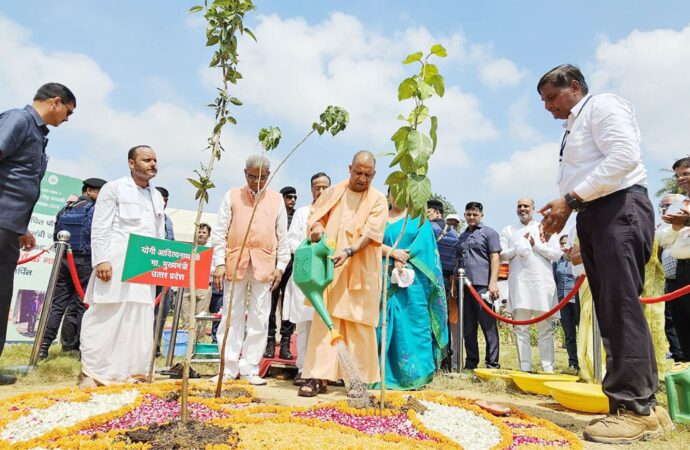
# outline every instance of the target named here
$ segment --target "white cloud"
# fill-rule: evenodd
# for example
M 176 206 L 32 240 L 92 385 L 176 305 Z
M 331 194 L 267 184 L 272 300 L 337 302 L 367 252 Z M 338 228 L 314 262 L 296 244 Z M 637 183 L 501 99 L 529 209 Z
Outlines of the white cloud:
M 480 80 L 488 86 L 495 88 L 515 86 L 519 84 L 524 77 L 525 73 L 519 70 L 515 63 L 505 58 L 500 58 L 488 61 L 482 65 L 479 72 Z
M 549 199 L 558 195 L 555 179 L 558 171 L 558 143 L 550 142 L 537 145 L 528 149 L 514 152 L 508 160 L 491 163 L 488 167 L 488 176 L 483 182 L 492 193 L 497 196 L 511 198 L 521 195 L 531 196 L 540 199 Z
M 611 91 L 627 98 L 635 105 L 642 134 L 643 148 L 646 157 L 668 165 L 673 159 L 687 154 L 690 140 L 690 107 L 690 85 L 687 80 L 690 69 L 690 25 L 679 31 L 662 29 L 644 32 L 634 31 L 624 38 L 614 43 L 604 39 L 597 48 L 595 69 L 591 82 L 593 92 Z
M 531 106 L 526 95 L 523 95 L 511 104 L 508 109 L 508 113 L 509 131 L 511 136 L 522 141 L 532 142 L 541 140 L 541 133 L 533 126 L 528 122 L 527 117 L 529 117 Z
M 437 41 L 447 47 L 449 58 L 435 61 L 442 71 L 449 68 L 449 62 L 456 64 L 467 59 L 465 37 L 459 34 L 448 36 L 434 36 L 424 27 L 411 27 L 390 37 L 366 30 L 357 17 L 335 12 L 329 18 L 320 23 L 308 23 L 303 17 L 284 19 L 275 15 L 261 16 L 255 30 L 259 43 L 248 42 L 243 48 L 241 71 L 247 76 L 238 87 L 238 95 L 248 105 L 259 110 L 261 114 L 286 121 L 292 125 L 307 129 L 326 105 L 334 104 L 344 107 L 350 114 L 351 122 L 343 139 L 355 140 L 358 144 L 377 151 L 390 149 L 390 136 L 400 123 L 395 120 L 398 114 L 407 114 L 411 108 L 411 102 L 398 103 L 396 99 L 398 83 L 417 68 L 413 65 L 405 67 L 400 63 L 409 52 L 428 49 Z M 445 98 L 430 103 L 432 114 L 438 115 L 443 131 L 440 135 L 437 159 L 457 167 L 467 162 L 466 143 L 487 141 L 496 137 L 497 133 L 492 123 L 481 111 L 478 98 L 454 86 L 447 86 Z M 217 75 L 204 69 L 201 73 L 208 85 L 215 85 Z
M 20 107 L 30 101 L 38 87 L 49 80 L 66 84 L 77 96 L 77 109 L 70 121 L 51 133 L 49 170 L 77 177 L 99 176 L 108 179 L 113 179 L 127 174 L 126 150 L 136 144 L 149 144 L 156 150 L 159 162 L 159 174 L 155 180 L 156 184 L 171 186 L 171 206 L 193 207 L 192 200 L 177 203 L 177 199 L 194 199 L 193 188 L 184 179 L 193 175 L 192 170 L 199 167 L 199 161 L 208 162 L 209 151 L 202 153 L 213 124 L 213 118 L 204 110 L 189 110 L 179 105 L 166 102 L 156 102 L 139 111 L 126 111 L 115 108 L 110 99 L 117 92 L 115 83 L 96 61 L 85 55 L 67 52 L 47 52 L 33 44 L 26 29 L 0 15 L 0 83 L 0 104 Z M 234 160 L 242 161 L 255 149 L 256 139 L 227 131 L 223 142 L 226 148 L 232 151 Z M 235 163 L 230 171 L 226 167 L 233 162 L 221 160 L 217 168 L 224 171 L 219 192 L 231 185 L 243 182 L 242 173 Z M 65 141 L 79 143 L 73 148 L 64 151 Z M 171 90 L 169 86 L 163 85 L 160 91 Z

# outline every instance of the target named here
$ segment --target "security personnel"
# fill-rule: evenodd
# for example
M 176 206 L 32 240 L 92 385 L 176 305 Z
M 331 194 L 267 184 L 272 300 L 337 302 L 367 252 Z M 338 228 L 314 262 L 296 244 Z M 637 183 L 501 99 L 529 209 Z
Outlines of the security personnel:
M 440 257 L 444 281 L 444 285 L 450 309 L 457 311 L 456 298 L 454 294 L 455 290 L 454 274 L 456 266 L 459 235 L 454 227 L 449 224 L 443 219 L 444 213 L 444 207 L 442 202 L 438 200 L 432 199 L 427 202 L 427 217 L 430 222 L 435 235 Z M 449 329 L 451 329 L 451 344 L 450 348 L 454 348 L 454 341 L 457 340 L 457 326 L 450 326 L 450 313 L 449 315 Z M 449 371 L 451 362 L 451 354 L 442 362 L 442 368 Z
M 107 181 L 97 178 L 89 178 L 83 181 L 82 194 L 74 201 L 69 201 L 58 213 L 55 220 L 54 237 L 56 241 L 58 232 L 65 230 L 70 232 L 69 244 L 74 257 L 74 262 L 81 286 L 85 290 L 92 271 L 91 256 L 91 224 L 95 203 L 101 188 Z M 52 304 L 39 354 L 39 358 L 43 359 L 47 357 L 50 346 L 56 337 L 62 320 L 61 338 L 62 351 L 78 351 L 81 320 L 86 308 L 82 300 L 79 296 L 70 274 L 68 262 L 65 254 L 61 263 Z

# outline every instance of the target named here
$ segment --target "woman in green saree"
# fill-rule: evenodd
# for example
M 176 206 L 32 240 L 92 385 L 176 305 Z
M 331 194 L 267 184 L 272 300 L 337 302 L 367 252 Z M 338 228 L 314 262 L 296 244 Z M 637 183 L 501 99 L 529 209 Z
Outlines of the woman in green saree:
M 414 282 L 406 288 L 392 282 L 389 276 L 387 309 L 385 313 L 387 318 L 386 343 L 386 388 L 400 390 L 418 389 L 432 381 L 435 372 L 448 351 L 447 306 L 438 251 L 433 231 L 427 220 L 420 227 L 420 218 L 412 219 L 407 216 L 407 211 L 397 207 L 389 194 L 389 201 L 391 208 L 383 242 L 383 250 L 384 256 L 390 253 L 392 272 L 411 268 L 414 272 Z M 405 225 L 405 229 L 396 250 L 391 252 L 391 248 Z M 381 330 L 381 319 L 377 328 L 377 334 L 380 354 Z

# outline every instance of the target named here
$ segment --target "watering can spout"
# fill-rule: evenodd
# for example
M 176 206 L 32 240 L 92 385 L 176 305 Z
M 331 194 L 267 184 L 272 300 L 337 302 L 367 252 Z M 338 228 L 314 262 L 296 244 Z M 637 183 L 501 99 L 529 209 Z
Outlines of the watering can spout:
M 331 258 L 334 252 L 334 244 L 326 238 L 325 233 L 320 241 L 312 243 L 307 239 L 295 250 L 293 269 L 293 280 L 313 306 L 315 310 L 331 332 L 331 345 L 344 338 L 335 330 L 334 325 L 323 299 L 323 293 L 326 288 L 333 280 L 334 264 Z

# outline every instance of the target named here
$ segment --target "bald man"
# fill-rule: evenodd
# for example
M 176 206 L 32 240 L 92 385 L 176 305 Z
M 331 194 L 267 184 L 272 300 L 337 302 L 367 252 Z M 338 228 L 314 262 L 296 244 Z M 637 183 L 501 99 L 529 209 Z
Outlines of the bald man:
M 388 215 L 387 201 L 382 193 L 371 187 L 371 183 L 376 173 L 375 158 L 369 151 L 359 151 L 355 155 L 349 168 L 350 178 L 335 185 L 324 192 L 312 206 L 306 226 L 312 242 L 320 241 L 324 233 L 337 244 L 333 258 L 335 268 L 334 279 L 324 293 L 324 300 L 336 328 L 343 336 L 353 358 L 360 376 L 365 383 L 374 383 L 379 381 L 376 329 L 379 319 L 379 307 L 381 292 L 382 252 L 381 245 Z M 329 331 L 321 319 L 315 316 L 310 331 L 302 377 L 309 380 L 300 388 L 299 395 L 309 397 L 325 392 L 327 380 L 332 381 L 347 378 L 339 367 L 336 348 L 331 345 Z
M 558 261 L 562 254 L 555 234 L 547 243 L 540 240 L 539 222 L 533 220 L 534 200 L 524 197 L 517 201 L 517 213 L 520 223 L 516 225 L 510 225 L 504 228 L 500 235 L 502 250 L 500 254 L 501 260 L 509 262 L 510 274 L 508 279 L 509 289 L 508 309 L 516 320 L 524 320 L 536 317 L 548 311 L 556 305 L 557 301 L 556 285 L 553 275 L 552 263 Z M 555 355 L 552 322 L 560 314 L 556 314 L 536 324 L 538 331 L 538 344 L 541 362 L 541 369 L 545 372 L 552 373 L 554 369 Z M 531 346 L 530 342 L 529 325 L 515 325 L 514 329 L 521 371 L 532 372 Z

